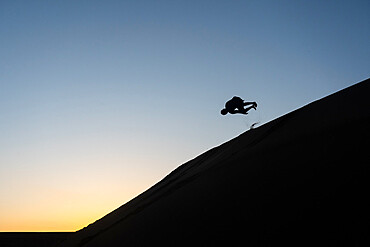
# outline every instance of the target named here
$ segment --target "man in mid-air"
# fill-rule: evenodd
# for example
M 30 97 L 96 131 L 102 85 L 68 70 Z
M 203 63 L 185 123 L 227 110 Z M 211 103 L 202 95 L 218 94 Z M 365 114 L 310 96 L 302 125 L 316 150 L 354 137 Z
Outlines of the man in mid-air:
M 235 114 L 239 113 L 242 114 L 248 114 L 247 112 L 252 108 L 256 110 L 257 104 L 256 102 L 244 102 L 240 97 L 234 96 L 233 98 L 225 103 L 225 108 L 221 110 L 221 114 L 224 115 L 228 114 L 226 113 Z M 244 108 L 244 106 L 248 106 L 246 105 L 251 105 L 250 107 Z

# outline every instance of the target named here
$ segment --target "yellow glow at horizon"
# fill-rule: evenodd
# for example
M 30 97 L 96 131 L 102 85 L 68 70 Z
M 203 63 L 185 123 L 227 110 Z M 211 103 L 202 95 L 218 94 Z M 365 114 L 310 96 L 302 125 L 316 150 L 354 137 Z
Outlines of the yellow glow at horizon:
M 140 177 L 138 171 L 133 172 L 126 169 L 120 170 L 122 168 L 112 169 L 95 169 L 93 165 L 90 170 L 82 174 L 81 172 L 74 173 L 67 179 L 64 174 L 59 174 L 52 179 L 49 178 L 48 183 L 44 184 L 34 180 L 28 181 L 20 181 L 24 184 L 18 184 L 16 191 L 7 197 L 9 201 L 3 201 L 0 205 L 0 232 L 42 232 L 77 231 L 90 224 L 116 209 L 153 185 L 158 181 L 153 180 L 156 176 L 148 178 L 148 174 L 142 171 Z
M 32 203 L 17 207 L 9 208 L 4 213 L 4 206 L 0 215 L 0 232 L 21 232 L 76 231 L 81 229 L 92 223 L 120 206 L 135 196 L 135 193 L 139 193 L 133 187 L 132 192 L 124 194 L 120 193 L 118 189 L 107 195 L 100 193 L 85 195 L 72 195 L 65 194 L 64 197 L 58 197 L 58 192 L 53 196 Z

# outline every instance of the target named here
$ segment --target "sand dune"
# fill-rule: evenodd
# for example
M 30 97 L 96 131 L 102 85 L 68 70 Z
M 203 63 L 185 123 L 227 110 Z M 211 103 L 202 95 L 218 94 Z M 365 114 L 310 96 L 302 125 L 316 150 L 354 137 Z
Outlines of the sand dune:
M 228 142 L 210 150 L 179 167 L 154 186 L 121 207 L 85 228 L 75 233 L 59 246 L 211 246 L 215 245 L 236 246 L 276 246 L 280 245 L 301 246 L 354 246 L 369 243 L 370 207 L 368 200 L 370 186 L 370 140 L 370 105 L 369 101 L 370 83 L 369 79 L 312 103 L 259 127 L 248 131 Z
M 0 232 L 0 246 L 3 247 L 48 247 L 53 246 L 59 243 L 68 237 L 73 232 L 16 232 Z

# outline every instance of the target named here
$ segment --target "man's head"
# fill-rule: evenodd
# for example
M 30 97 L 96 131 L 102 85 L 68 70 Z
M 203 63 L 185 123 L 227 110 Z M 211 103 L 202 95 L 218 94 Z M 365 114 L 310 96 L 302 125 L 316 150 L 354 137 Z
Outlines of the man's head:
M 226 115 L 228 112 L 229 111 L 225 108 L 221 110 L 221 114 L 224 115 Z

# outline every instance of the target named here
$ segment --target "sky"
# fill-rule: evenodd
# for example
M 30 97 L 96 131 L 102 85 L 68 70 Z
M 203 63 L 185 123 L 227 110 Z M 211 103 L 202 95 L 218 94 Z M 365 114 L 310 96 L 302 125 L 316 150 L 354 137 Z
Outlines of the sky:
M 248 130 L 257 121 L 259 126 L 313 101 L 368 78 L 370 65 L 370 1 L 344 1 L 263 1 L 214 0 L 128 1 L 53 1 L 1 0 L 0 8 L 0 231 L 76 231 L 100 218 L 149 188 L 177 167 L 204 152 L 229 140 Z M 247 115 L 220 115 L 225 102 L 236 95 L 258 103 L 258 108 Z

